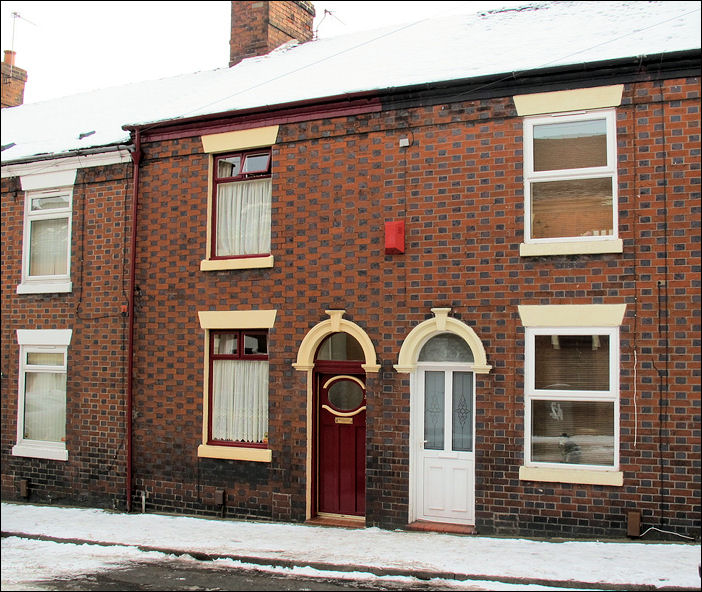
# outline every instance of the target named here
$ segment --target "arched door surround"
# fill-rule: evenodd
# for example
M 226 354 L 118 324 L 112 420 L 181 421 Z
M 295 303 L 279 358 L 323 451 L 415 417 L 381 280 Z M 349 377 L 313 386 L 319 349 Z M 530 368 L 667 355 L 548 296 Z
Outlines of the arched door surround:
M 471 327 L 456 319 L 447 316 L 451 312 L 451 308 L 431 308 L 432 313 L 436 316 L 417 325 L 406 337 L 401 348 L 397 364 L 393 366 L 398 373 L 410 373 L 416 368 L 419 354 L 424 344 L 434 335 L 445 332 L 453 333 L 463 338 L 472 352 L 474 360 L 473 367 L 473 372 L 477 374 L 488 374 L 492 367 L 487 364 L 485 351 L 480 339 Z
M 326 338 L 335 333 L 347 333 L 357 341 L 362 351 L 362 359 L 358 365 L 363 373 L 377 373 L 380 369 L 372 342 L 364 330 L 353 322 L 343 318 L 345 310 L 327 310 L 328 318 L 310 329 L 301 342 L 296 361 L 292 366 L 298 371 L 306 373 L 307 411 L 306 505 L 306 519 L 310 519 L 316 511 L 316 496 L 317 470 L 314 446 L 316 437 L 314 420 L 318 411 L 315 405 L 315 394 L 321 392 L 328 398 L 328 390 L 335 383 L 342 385 L 352 385 L 355 381 L 362 385 L 365 381 L 363 376 L 338 374 L 329 382 L 329 378 L 323 378 L 320 372 L 315 372 L 315 356 L 320 346 Z M 357 417 L 360 409 L 365 416 L 365 404 L 350 412 L 335 408 L 334 413 L 340 422 L 345 422 L 345 413 Z M 316 384 L 322 378 L 323 384 Z M 333 403 L 328 407 L 336 407 Z
M 490 372 L 491 366 L 487 364 L 484 347 L 475 332 L 467 324 L 448 316 L 450 308 L 433 308 L 434 317 L 419 324 L 408 335 L 401 348 L 396 371 L 410 374 L 410 461 L 409 522 L 422 521 L 457 524 L 467 526 L 474 525 L 475 513 L 475 462 L 474 443 L 475 387 L 474 374 Z

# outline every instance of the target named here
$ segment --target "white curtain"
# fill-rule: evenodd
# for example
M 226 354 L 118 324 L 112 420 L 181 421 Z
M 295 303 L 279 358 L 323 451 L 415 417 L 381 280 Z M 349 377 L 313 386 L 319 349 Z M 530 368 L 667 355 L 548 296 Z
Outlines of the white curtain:
M 66 415 L 66 373 L 37 372 L 25 372 L 24 439 L 58 442 L 65 441 Z
M 270 253 L 271 223 L 271 180 L 267 178 L 258 180 L 223 184 L 218 185 L 216 221 L 216 256 L 234 256 L 264 254 Z
M 63 218 L 51 219 L 31 221 L 30 239 L 29 276 L 64 275 L 68 273 L 68 263 L 67 259 L 68 249 L 68 218 Z
M 213 365 L 213 383 L 212 438 L 216 440 L 236 441 L 258 443 L 263 442 L 268 430 L 268 361 L 227 360 L 214 360 Z

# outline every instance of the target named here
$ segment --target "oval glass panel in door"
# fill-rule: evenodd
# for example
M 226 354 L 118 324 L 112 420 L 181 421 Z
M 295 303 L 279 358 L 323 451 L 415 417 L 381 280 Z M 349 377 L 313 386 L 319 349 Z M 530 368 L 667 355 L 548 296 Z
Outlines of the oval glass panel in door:
M 332 406 L 341 411 L 349 411 L 357 409 L 362 403 L 364 398 L 364 391 L 358 383 L 350 380 L 338 380 L 331 385 L 327 392 L 328 399 Z

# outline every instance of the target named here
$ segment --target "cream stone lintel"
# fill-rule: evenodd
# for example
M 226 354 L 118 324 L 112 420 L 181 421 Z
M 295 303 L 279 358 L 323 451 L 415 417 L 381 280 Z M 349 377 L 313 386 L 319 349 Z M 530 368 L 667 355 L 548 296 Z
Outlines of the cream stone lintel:
M 623 473 L 619 471 L 604 471 L 576 469 L 547 468 L 522 466 L 519 470 L 519 479 L 525 481 L 557 482 L 562 483 L 603 485 L 608 486 L 623 486 Z
M 274 326 L 277 310 L 249 310 L 245 311 L 198 311 L 201 328 L 206 329 L 262 329 L 271 328 Z
M 257 462 L 266 462 L 270 463 L 272 460 L 272 451 L 268 449 L 248 447 L 218 446 L 203 444 L 198 446 L 198 457 L 232 460 L 237 460 Z
M 624 85 L 614 85 L 601 87 L 587 88 L 513 96 L 518 115 L 523 116 L 584 110 L 620 106 L 622 99 Z
M 519 305 L 518 309 L 523 327 L 617 327 L 621 325 L 626 311 L 626 304 L 595 304 L 593 305 Z
M 456 319 L 448 316 L 451 310 L 450 308 L 431 308 L 435 316 L 417 325 L 406 337 L 401 348 L 397 364 L 393 366 L 398 373 L 411 373 L 416 367 L 420 348 L 431 336 L 445 331 L 449 331 L 462 337 L 472 351 L 474 358 L 473 372 L 477 374 L 488 374 L 492 368 L 487 363 L 485 350 L 480 339 L 471 327 Z
M 226 270 L 249 269 L 272 268 L 274 265 L 274 258 L 271 254 L 267 256 L 238 258 L 232 259 L 220 259 L 212 260 L 206 259 L 201 261 L 200 268 L 201 271 L 219 271 Z
M 203 148 L 205 153 L 215 153 L 251 149 L 270 146 L 276 143 L 279 127 L 278 125 L 263 127 L 201 136 Z
M 614 253 L 623 253 L 623 239 L 609 239 L 607 240 L 575 241 L 571 241 L 540 243 L 524 243 L 520 244 L 520 256 L 578 255 Z

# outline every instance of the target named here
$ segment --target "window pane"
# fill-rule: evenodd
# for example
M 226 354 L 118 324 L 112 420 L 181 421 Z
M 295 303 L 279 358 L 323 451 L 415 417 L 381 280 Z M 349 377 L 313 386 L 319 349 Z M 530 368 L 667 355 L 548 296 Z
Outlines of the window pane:
M 267 335 L 263 334 L 244 334 L 244 354 L 255 355 L 263 355 L 267 354 Z
M 30 365 L 59 366 L 64 366 L 64 354 L 62 353 L 27 352 L 27 356 L 26 363 Z
M 610 387 L 609 349 L 609 335 L 535 335 L 534 388 L 565 391 L 608 391 Z
M 449 333 L 445 333 L 431 338 L 424 346 L 420 352 L 418 360 L 423 361 L 448 362 L 464 362 L 469 363 L 474 361 L 472 352 L 464 340 L 457 335 Z
M 342 411 L 349 411 L 357 409 L 363 401 L 364 397 L 364 391 L 358 383 L 348 380 L 338 380 L 329 387 L 327 394 L 329 401 L 333 407 Z
M 68 245 L 68 218 L 59 218 L 58 219 L 38 220 L 32 221 L 30 227 L 30 241 L 29 272 L 30 276 L 66 275 L 68 271 L 67 249 Z
M 271 182 L 269 178 L 253 181 L 222 183 L 217 186 L 216 221 L 216 256 L 237 256 L 262 254 L 270 252 L 271 226 Z
M 230 333 L 218 332 L 214 334 L 214 354 L 234 355 L 238 353 L 238 340 L 239 334 L 236 332 Z
M 57 195 L 59 196 L 39 197 L 31 198 L 31 211 L 39 211 L 63 208 L 67 208 L 69 205 L 69 197 L 66 195 Z
M 602 166 L 607 166 L 607 146 L 606 121 L 603 119 L 586 121 L 537 125 L 533 127 L 534 147 L 534 171 L 540 171 L 571 169 Z
M 217 174 L 218 178 L 222 178 L 238 176 L 240 174 L 241 164 L 241 156 L 233 156 L 231 157 L 220 158 L 218 161 L 218 167 Z
M 543 462 L 613 466 L 614 462 L 614 402 L 556 401 L 533 400 L 532 404 L 531 461 Z
M 318 348 L 316 359 L 321 360 L 350 361 L 365 361 L 365 355 L 359 342 L 348 333 L 341 332 L 335 333 L 326 338 Z
M 444 417 L 445 395 L 445 379 L 444 372 L 425 372 L 425 391 L 424 395 L 425 399 L 424 412 L 424 449 L 444 450 Z
M 453 372 L 453 379 L 452 421 L 453 425 L 452 450 L 456 451 L 472 451 L 473 438 L 472 435 L 473 413 L 472 406 L 472 373 L 464 372 Z
M 269 168 L 270 154 L 264 154 L 246 155 L 242 172 L 245 173 L 254 173 L 267 172 Z
M 24 437 L 25 439 L 56 442 L 65 442 L 66 414 L 66 373 L 25 372 Z
M 608 178 L 580 179 L 563 181 L 535 182 L 531 184 L 531 238 L 546 238 L 592 236 L 613 236 L 613 199 L 612 178 Z
M 268 428 L 268 396 L 269 374 L 268 361 L 225 360 L 215 360 L 213 364 L 212 391 L 212 431 L 211 436 L 213 440 L 254 443 L 262 443 L 267 436 Z

